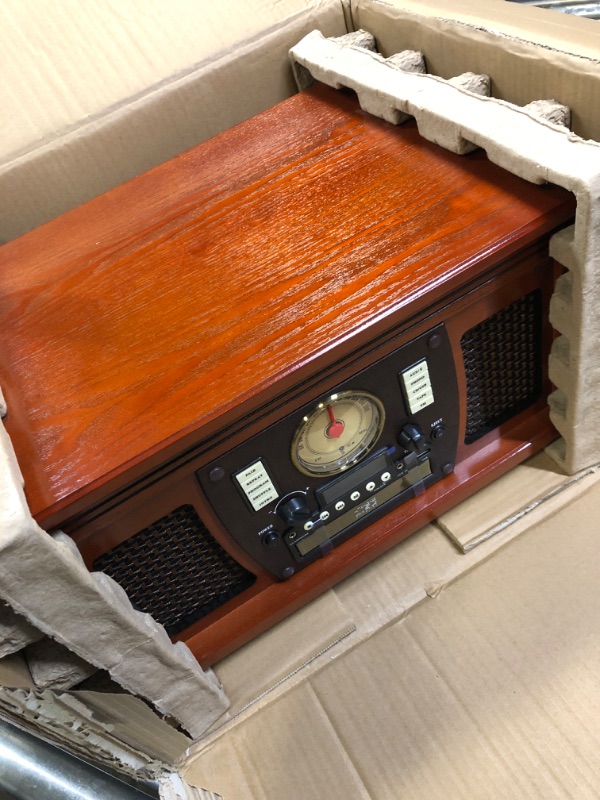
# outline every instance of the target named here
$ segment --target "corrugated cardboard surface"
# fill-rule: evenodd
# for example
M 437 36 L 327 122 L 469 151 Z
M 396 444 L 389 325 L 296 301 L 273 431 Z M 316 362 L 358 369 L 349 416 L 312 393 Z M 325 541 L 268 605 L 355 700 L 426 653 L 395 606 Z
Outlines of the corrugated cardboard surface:
M 564 508 L 600 481 L 600 470 L 590 470 L 573 477 L 561 474 L 546 453 L 540 453 L 459 505 L 437 522 L 427 526 L 302 609 L 215 666 L 215 671 L 232 702 L 231 715 L 235 716 L 251 704 L 255 712 L 272 699 L 326 666 L 330 661 L 383 628 L 403 618 L 424 601 L 438 596 L 445 588 L 499 551 L 509 542 Z M 465 550 L 463 544 L 477 540 L 477 546 Z M 488 533 L 492 525 L 493 535 L 481 536 L 482 527 Z
M 372 800 L 443 798 L 597 798 L 600 794 L 600 614 L 598 536 L 600 483 L 596 480 L 591 488 L 481 564 L 434 598 L 429 597 L 404 617 L 383 628 L 261 709 L 215 735 L 189 763 L 184 776 L 232 799 L 368 798 Z M 385 567 L 393 574 L 394 561 L 386 558 Z
M 215 734 L 188 766 L 187 778 L 222 792 L 226 798 L 471 798 L 600 797 L 598 669 L 599 665 L 597 520 L 600 509 L 598 482 L 591 491 L 545 506 L 543 522 L 497 552 L 513 534 L 508 529 L 461 557 L 437 526 L 429 526 L 262 640 L 251 657 L 245 648 L 220 667 L 222 679 L 234 690 L 238 709 L 274 685 L 278 688 Z M 2 193 L 7 206 L 0 210 L 5 239 L 141 170 L 242 117 L 281 98 L 289 89 L 287 68 L 272 82 L 272 63 L 282 63 L 288 45 L 316 26 L 329 36 L 345 32 L 337 3 L 316 2 L 308 15 L 287 14 L 293 4 L 268 4 L 284 11 L 283 18 L 255 41 L 244 16 L 225 15 L 225 3 L 213 8 L 243 40 L 212 51 L 189 72 L 177 61 L 187 53 L 175 54 L 173 76 L 147 94 L 130 84 L 132 76 L 114 75 L 123 100 L 107 98 L 112 112 L 100 119 L 91 98 L 69 96 L 65 108 L 84 123 L 80 129 L 63 119 L 60 144 L 44 132 L 5 169 Z M 568 19 L 489 0 L 480 3 L 402 0 L 389 3 L 359 0 L 353 3 L 354 23 L 370 28 L 391 52 L 401 49 L 405 24 L 392 25 L 402 7 L 431 16 L 458 17 L 471 26 L 465 36 L 454 23 L 434 22 L 431 37 L 451 32 L 455 46 L 424 49 L 434 72 L 457 72 L 476 68 L 473 52 L 493 76 L 493 93 L 516 101 L 538 99 L 547 74 L 575 109 L 575 128 L 582 133 L 599 130 L 600 107 L 595 101 L 599 30 Z M 91 64 L 81 26 L 67 14 L 47 34 L 56 40 L 73 38 L 73 61 L 64 79 L 73 80 L 73 71 Z M 488 26 L 507 34 L 506 52 L 516 52 L 524 69 L 512 72 L 496 49 L 491 56 L 473 13 L 488 15 Z M 42 106 L 30 124 L 39 132 L 60 125 L 46 108 L 48 84 L 40 84 L 29 99 Z M 113 37 L 118 58 L 107 62 L 112 71 L 126 51 L 141 54 L 141 71 L 152 68 L 153 50 L 133 41 L 124 45 L 120 34 Z M 46 23 L 36 2 L 15 2 L 4 8 L 39 20 L 40 36 Z M 60 69 L 46 60 L 43 81 L 55 81 L 60 100 Z M 2 59 L 19 65 L 19 41 L 11 39 Z M 143 3 L 145 33 L 165 27 L 151 18 L 152 6 Z M 547 58 L 533 58 L 524 38 L 545 43 Z M 127 10 L 114 4 L 115 31 L 122 31 Z M 173 3 L 168 7 L 175 25 L 186 26 L 188 7 L 181 17 Z M 468 511 L 450 525 L 469 536 Z M 582 53 L 587 60 L 566 58 L 551 47 Z M 4 81 L 16 99 L 24 96 L 16 83 Z M 246 80 L 248 64 L 254 64 L 251 81 Z M 14 680 L 27 678 L 18 668 Z
M 221 661 L 218 667 L 218 678 L 225 685 L 232 704 L 229 713 L 234 716 L 245 707 L 293 676 L 355 632 L 355 622 L 333 591 L 329 591 L 288 618 L 247 645 L 242 650 Z
M 566 52 L 578 53 L 597 61 L 600 57 L 598 42 L 600 35 L 596 25 L 574 14 L 548 13 L 548 7 L 553 5 L 552 0 L 534 0 L 538 5 L 508 3 L 504 0 L 478 0 L 476 4 L 468 0 L 394 0 L 350 0 L 354 15 L 370 7 L 378 6 L 383 19 L 387 13 L 385 7 L 396 7 L 425 17 L 442 19 L 466 24 L 482 30 L 489 30 L 507 37 L 514 38 Z M 565 6 L 569 3 L 555 0 L 555 6 Z
M 221 0 L 214 4 L 191 3 L 186 0 L 128 0 L 124 2 L 101 0 L 86 4 L 84 14 L 79 0 L 62 0 L 52 3 L 41 0 L 4 0 L 2 15 L 5 22 L 0 29 L 3 81 L 7 104 L 12 113 L 7 118 L 1 146 L 2 161 L 14 158 L 88 120 L 99 117 L 195 70 L 274 28 L 280 26 L 317 3 L 304 0 L 257 0 L 242 8 L 238 0 Z
M 346 33 L 344 13 L 340 0 L 253 0 L 242 5 L 238 0 L 204 3 L 129 0 L 125 3 L 108 0 L 82 4 L 75 0 L 11 0 L 0 7 L 0 65 L 2 73 L 0 100 L 5 128 L 0 149 L 0 242 L 9 240 L 291 95 L 295 89 L 286 51 L 307 32 L 320 27 L 328 36 Z
M 512 470 L 492 484 L 438 518 L 437 523 L 461 552 L 466 552 L 506 530 L 513 536 L 532 524 L 532 520 L 537 521 L 551 515 L 567 501 L 572 502 L 581 492 L 585 492 L 598 478 L 596 466 L 568 477 L 546 453 L 540 453 L 516 469 Z
M 5 657 L 0 660 L 0 687 L 31 689 L 35 688 L 24 657 L 19 652 Z
M 600 27 L 592 21 L 579 19 L 574 16 L 499 0 L 454 0 L 450 3 L 439 0 L 353 0 L 353 25 L 367 30 L 376 37 L 378 48 L 385 56 L 410 48 L 423 51 L 428 72 L 447 79 L 468 72 L 490 75 L 492 96 L 522 106 L 539 99 L 554 99 L 572 108 L 571 129 L 584 138 L 600 139 L 600 105 L 595 100 L 600 79 Z M 497 46 L 499 36 L 502 40 L 502 47 Z

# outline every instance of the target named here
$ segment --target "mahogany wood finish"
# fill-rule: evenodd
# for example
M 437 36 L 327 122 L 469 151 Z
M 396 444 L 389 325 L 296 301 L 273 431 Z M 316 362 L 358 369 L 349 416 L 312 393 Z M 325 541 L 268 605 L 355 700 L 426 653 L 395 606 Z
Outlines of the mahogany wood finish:
M 164 448 L 191 434 L 197 439 L 219 427 L 223 415 L 253 401 L 288 374 L 406 306 L 418 307 L 420 297 L 428 304 L 454 288 L 475 265 L 482 270 L 570 215 L 572 199 L 568 193 L 530 185 L 490 164 L 481 152 L 457 158 L 422 140 L 413 124 L 398 129 L 356 111 L 355 101 L 321 87 L 289 101 L 3 247 L 0 287 L 3 339 L 1 377 L 11 411 L 7 426 L 20 455 L 32 513 L 41 521 L 69 516 L 68 505 L 115 478 L 123 482 L 141 465 L 160 462 Z
M 573 216 L 574 199 L 557 187 L 531 185 L 489 163 L 483 152 L 457 157 L 421 139 L 414 123 L 395 127 L 362 113 L 353 97 L 319 85 L 1 248 L 0 305 L 3 345 L 0 354 L 0 378 L 10 410 L 6 422 L 22 467 L 28 501 L 36 519 L 47 528 L 63 526 L 74 534 L 90 565 L 96 555 L 155 519 L 166 495 L 193 503 L 211 532 L 239 562 L 259 576 L 255 586 L 182 634 L 201 662 L 211 663 L 548 442 L 554 436 L 543 403 L 462 454 L 457 472 L 377 522 L 287 583 L 276 583 L 231 542 L 205 500 L 192 470 L 313 394 L 322 394 L 321 375 L 333 385 L 374 355 L 371 345 L 411 322 L 417 332 L 423 318 L 459 299 L 469 287 L 502 271 L 512 257 L 528 283 L 520 252 L 530 247 L 548 298 L 552 267 L 545 253 L 548 234 Z M 455 342 L 469 319 L 498 304 L 484 287 L 473 312 L 456 325 Z M 517 295 L 523 290 L 510 277 L 505 291 Z

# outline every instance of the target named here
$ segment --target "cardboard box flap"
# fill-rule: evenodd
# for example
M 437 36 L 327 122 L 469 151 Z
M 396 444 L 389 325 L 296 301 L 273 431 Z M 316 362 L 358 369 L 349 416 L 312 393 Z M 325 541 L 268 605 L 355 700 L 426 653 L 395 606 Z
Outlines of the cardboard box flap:
M 566 502 L 566 498 L 559 495 L 571 488 L 568 497 L 571 502 L 579 491 L 587 491 L 598 479 L 596 468 L 587 469 L 571 477 L 565 475 L 546 453 L 541 453 L 500 478 L 470 498 L 439 517 L 437 523 L 461 552 L 467 552 L 493 536 L 520 522 L 527 527 L 554 512 L 556 506 L 551 501 L 558 499 L 559 504 Z M 535 521 L 524 518 L 535 512 Z
M 284 0 L 280 2 L 251 1 L 242 8 L 236 0 L 216 4 L 133 0 L 125 9 L 103 1 L 84 11 L 71 0 L 32 10 L 31 4 L 12 0 L 3 13 L 1 29 L 3 80 L 2 106 L 7 127 L 0 152 L 0 242 L 10 240 L 284 99 L 294 92 L 294 82 L 285 57 L 290 46 L 315 26 L 334 36 L 347 32 L 343 10 L 338 0 Z
M 15 653 L 0 659 L 0 687 L 8 688 L 31 689 L 35 687 L 25 659 L 21 653 Z
M 451 4 L 442 0 L 352 0 L 353 20 L 366 9 L 377 6 L 383 19 L 390 7 L 429 18 L 467 25 L 482 30 L 492 31 L 497 34 L 565 52 L 570 52 L 598 61 L 600 54 L 599 46 L 600 32 L 595 25 L 575 15 L 548 13 L 549 8 L 541 8 L 543 0 L 535 5 L 531 2 L 513 2 L 509 4 L 500 0 L 478 0 L 477 5 L 467 0 L 452 0 Z M 561 5 L 560 0 L 546 1 L 546 6 Z
M 597 798 L 600 788 L 597 754 L 600 748 L 600 705 L 596 677 L 600 668 L 600 597 L 597 591 L 600 570 L 594 521 L 600 512 L 600 489 L 598 485 L 453 585 L 437 599 L 424 602 L 402 621 L 386 628 L 266 708 L 216 738 L 188 763 L 184 775 L 193 784 L 197 780 L 229 798 L 260 798 L 353 797 L 394 800 L 400 797 L 420 798 L 559 797 Z
M 92 710 L 95 718 L 110 726 L 111 733 L 118 739 L 152 759 L 170 765 L 176 763 L 183 755 L 192 741 L 165 721 L 158 721 L 152 710 L 141 699 L 125 694 L 115 694 L 108 692 L 76 690 L 71 693 L 75 699 L 84 703 L 86 708 Z
M 225 800 L 302 800 L 326 798 L 330 800 L 367 800 L 371 797 L 354 765 L 340 742 L 339 733 L 330 723 L 325 710 L 310 685 L 305 683 L 295 688 L 275 704 L 269 706 L 209 745 L 196 764 L 182 773 L 189 784 L 206 786 L 222 795 Z
M 466 72 L 484 73 L 491 76 L 491 96 L 522 106 L 539 99 L 555 99 L 571 108 L 571 129 L 583 138 L 600 139 L 600 108 L 595 101 L 600 80 L 600 29 L 592 22 L 538 8 L 493 0 L 481 0 L 475 5 L 464 0 L 453 2 L 451 10 L 442 0 L 358 0 L 353 5 L 353 19 L 355 27 L 366 29 L 376 37 L 378 50 L 386 57 L 406 49 L 423 51 L 429 73 L 448 79 Z
M 215 672 L 233 702 L 228 712 L 233 716 L 294 675 L 356 630 L 355 623 L 341 604 L 334 592 L 330 590 L 257 638 L 216 665 Z
M 7 113 L 0 157 L 0 166 L 77 127 L 108 114 L 155 91 L 161 86 L 181 80 L 210 62 L 216 63 L 225 55 L 285 24 L 302 12 L 309 15 L 311 8 L 325 5 L 319 0 L 283 0 L 279 2 L 249 2 L 241 14 L 238 0 L 222 0 L 217 4 L 195 4 L 180 0 L 167 4 L 154 0 L 130 0 L 125 7 L 102 1 L 89 6 L 84 13 L 77 13 L 77 3 L 61 2 L 46 8 L 38 5 L 33 14 L 31 4 L 15 0 L 6 0 L 0 36 L 4 57 L 2 62 L 5 96 L 3 106 Z

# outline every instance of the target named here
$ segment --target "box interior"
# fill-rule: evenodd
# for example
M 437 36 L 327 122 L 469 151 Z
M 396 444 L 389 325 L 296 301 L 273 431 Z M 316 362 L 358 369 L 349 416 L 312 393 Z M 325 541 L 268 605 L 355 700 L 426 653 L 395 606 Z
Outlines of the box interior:
M 182 772 L 190 783 L 220 792 L 224 798 L 324 797 L 399 798 L 577 797 L 595 799 L 599 794 L 600 699 L 595 678 L 599 668 L 597 518 L 600 511 L 600 489 L 595 467 L 567 478 L 546 455 L 540 455 L 443 517 L 220 664 L 214 669 L 232 703 L 228 718 L 191 748 Z M 418 46 L 425 52 L 431 71 L 445 78 L 473 68 L 492 74 L 492 95 L 521 105 L 545 95 L 565 102 L 572 109 L 573 131 L 585 138 L 600 140 L 600 108 L 596 101 L 599 80 L 600 29 L 588 21 L 492 0 L 444 2 L 431 0 L 354 0 L 343 5 L 317 2 L 301 21 L 306 4 L 291 5 L 261 40 L 261 24 L 248 33 L 241 53 L 257 67 L 251 82 L 243 81 L 244 64 L 233 41 L 216 47 L 214 63 L 176 64 L 166 80 L 155 80 L 148 92 L 133 84 L 122 96 L 109 98 L 107 116 L 73 101 L 74 116 L 59 120 L 60 137 L 42 119 L 27 145 L 12 139 L 0 170 L 6 199 L 0 238 L 11 238 L 215 132 L 205 118 L 225 128 L 250 112 L 244 102 L 250 89 L 265 108 L 293 89 L 287 68 L 270 84 L 265 47 L 285 58 L 288 45 L 316 26 L 327 35 L 342 35 L 347 20 L 374 33 L 384 54 Z M 28 689 L 32 680 L 19 655 L 0 660 L 2 686 Z M 208 94 L 229 96 L 230 106 L 213 116 L 203 104 Z M 121 136 L 130 159 L 113 157 L 113 146 Z M 148 65 L 142 57 L 139 66 L 125 58 L 125 69 L 142 74 Z M 166 112 L 172 124 L 166 133 L 153 133 Z M 68 18 L 52 33 L 64 37 Z M 17 74 L 12 88 L 28 91 Z M 203 131 L 189 137 L 190 120 Z
M 542 454 L 506 477 L 516 483 L 487 487 L 477 500 L 488 509 L 498 505 L 529 471 L 538 473 L 550 496 L 513 526 L 466 555 L 459 555 L 435 524 L 427 527 L 285 623 L 217 666 L 218 675 L 235 698 L 234 719 L 191 748 L 183 774 L 188 782 L 208 788 L 228 798 L 358 797 L 381 800 L 402 797 L 596 797 L 600 788 L 596 754 L 600 743 L 600 698 L 594 683 L 599 664 L 596 534 L 593 521 L 600 509 L 600 486 L 595 472 L 570 485 L 559 499 L 553 492 L 554 470 Z M 324 651 L 281 681 L 281 675 L 292 666 L 288 654 L 302 642 L 320 640 Z M 336 641 L 337 636 L 352 624 L 356 629 Z M 274 681 L 271 692 L 263 693 L 269 679 Z M 470 527 L 470 513 L 461 522 Z M 349 623 L 339 626 L 345 612 Z

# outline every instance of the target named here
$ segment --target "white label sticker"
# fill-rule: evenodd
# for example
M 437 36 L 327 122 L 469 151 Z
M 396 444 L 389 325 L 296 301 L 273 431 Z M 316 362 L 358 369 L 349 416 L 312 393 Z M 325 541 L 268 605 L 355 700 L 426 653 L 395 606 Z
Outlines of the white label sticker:
M 430 405 L 434 403 L 434 399 L 427 362 L 425 359 L 401 373 L 409 406 L 410 413 L 414 414 Z
M 261 509 L 272 501 L 278 498 L 278 493 L 262 462 L 257 461 L 235 475 L 235 479 L 238 483 L 254 510 L 257 511 Z

